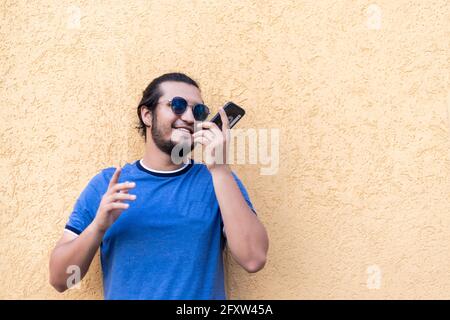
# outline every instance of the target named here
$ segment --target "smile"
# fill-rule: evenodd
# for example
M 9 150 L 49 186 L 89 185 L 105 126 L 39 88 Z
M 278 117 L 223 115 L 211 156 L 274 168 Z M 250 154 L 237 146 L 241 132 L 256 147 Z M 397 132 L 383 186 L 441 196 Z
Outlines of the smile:
M 183 128 L 174 128 L 177 130 L 182 131 L 180 132 L 185 132 L 189 134 L 191 134 L 191 131 L 189 129 Z

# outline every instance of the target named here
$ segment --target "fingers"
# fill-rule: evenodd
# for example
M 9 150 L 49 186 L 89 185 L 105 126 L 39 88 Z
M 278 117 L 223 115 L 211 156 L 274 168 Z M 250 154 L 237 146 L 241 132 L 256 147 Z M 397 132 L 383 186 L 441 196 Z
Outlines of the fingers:
M 119 166 L 114 173 L 109 183 L 108 188 L 109 189 L 117 183 L 120 175 L 121 169 L 121 167 Z
M 215 123 L 211 122 L 201 122 L 197 125 L 197 129 L 208 129 L 214 133 L 214 134 L 218 135 L 222 135 L 222 132 Z
M 213 141 L 215 137 L 214 133 L 209 130 L 201 130 L 194 133 L 193 136 L 194 139 L 198 137 L 203 137 L 209 139 L 207 140 Z
M 130 189 L 134 188 L 136 184 L 133 182 L 124 182 L 122 183 L 118 183 L 111 187 L 108 191 L 109 194 L 113 194 L 120 191 L 123 192 L 127 191 Z
M 116 209 L 128 209 L 129 205 L 128 203 L 116 202 L 109 202 L 105 207 L 106 210 L 109 211 Z
M 219 112 L 222 122 L 222 132 L 225 132 L 228 128 L 229 130 L 229 121 L 227 116 L 226 113 L 222 107 L 220 110 L 219 108 Z
M 215 123 L 211 122 L 203 122 L 201 126 L 198 127 L 205 127 L 206 129 L 201 130 L 197 131 L 192 135 L 194 139 L 198 137 L 202 137 L 206 138 L 210 141 L 218 141 L 224 138 L 222 131 L 220 131 Z
M 204 146 L 207 146 L 209 144 L 209 140 L 207 138 L 203 137 L 196 137 L 198 138 L 194 138 L 194 143 L 196 144 L 200 144 Z
M 120 193 L 115 193 L 109 196 L 109 201 L 117 201 L 130 200 L 134 200 L 136 199 L 136 195 L 132 194 Z

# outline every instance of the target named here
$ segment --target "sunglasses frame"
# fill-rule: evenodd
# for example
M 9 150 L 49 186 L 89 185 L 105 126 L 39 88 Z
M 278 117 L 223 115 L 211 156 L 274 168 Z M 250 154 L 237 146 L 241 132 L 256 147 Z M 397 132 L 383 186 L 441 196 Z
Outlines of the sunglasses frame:
M 195 105 L 189 105 L 189 104 L 185 98 L 177 96 L 175 98 L 174 96 L 171 100 L 167 100 L 158 102 L 158 104 L 163 103 L 167 103 L 171 108 L 174 113 L 178 115 L 182 115 L 186 111 L 188 107 L 191 107 L 194 117 L 195 120 L 198 121 L 202 121 L 206 120 L 206 119 L 210 113 L 210 111 L 209 107 L 204 104 L 200 103 L 196 103 Z M 195 109 L 199 105 L 204 107 L 207 111 L 205 118 L 201 120 L 195 119 L 194 107 Z M 175 112 L 175 108 L 173 105 L 173 100 L 175 99 L 179 99 L 183 100 L 186 105 L 183 111 L 184 112 L 179 113 Z

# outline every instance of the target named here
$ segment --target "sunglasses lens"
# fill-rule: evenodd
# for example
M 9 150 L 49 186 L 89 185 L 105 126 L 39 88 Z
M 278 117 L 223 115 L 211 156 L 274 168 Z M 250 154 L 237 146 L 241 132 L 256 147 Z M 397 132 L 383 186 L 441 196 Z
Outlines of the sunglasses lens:
M 171 105 L 173 112 L 179 115 L 184 113 L 187 107 L 187 102 L 184 98 L 178 97 L 174 97 L 172 100 Z
M 209 114 L 209 109 L 206 105 L 200 104 L 196 104 L 193 109 L 193 113 L 195 120 L 200 121 L 204 121 L 207 117 Z

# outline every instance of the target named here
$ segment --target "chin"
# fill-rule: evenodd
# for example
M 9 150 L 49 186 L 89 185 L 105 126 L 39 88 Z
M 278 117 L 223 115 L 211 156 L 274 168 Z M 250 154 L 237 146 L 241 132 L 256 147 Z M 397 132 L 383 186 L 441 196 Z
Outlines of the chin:
M 185 137 L 174 137 L 171 139 L 170 140 L 173 146 L 178 146 L 178 148 L 181 148 L 185 150 L 187 149 L 191 151 L 193 150 L 194 144 L 192 138 L 193 137 L 189 137 L 183 136 Z
M 181 139 L 179 140 L 171 140 L 171 142 L 174 146 L 181 145 L 183 148 L 190 147 L 191 151 L 193 149 L 194 143 L 189 139 Z

